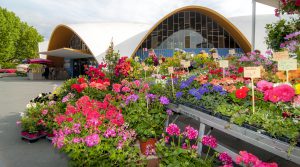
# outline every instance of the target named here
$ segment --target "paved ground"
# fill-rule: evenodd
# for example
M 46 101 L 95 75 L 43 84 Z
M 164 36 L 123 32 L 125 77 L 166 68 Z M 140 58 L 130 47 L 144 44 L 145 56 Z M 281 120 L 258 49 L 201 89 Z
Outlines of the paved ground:
M 6 78 L 0 78 L 0 167 L 61 167 L 68 166 L 66 157 L 53 148 L 49 142 L 44 139 L 32 144 L 21 140 L 20 135 L 20 128 L 16 126 L 15 122 L 19 119 L 19 112 L 24 111 L 25 107 L 29 100 L 37 96 L 39 93 L 52 91 L 54 85 L 60 85 L 62 81 L 30 81 L 25 78 L 8 77 Z M 276 162 L 283 167 L 297 167 L 297 165 L 272 154 L 255 147 L 251 146 L 246 143 L 214 130 L 212 133 L 218 140 L 227 145 L 232 147 L 238 151 L 239 149 L 248 150 L 266 161 L 272 162 Z M 197 129 L 199 124 L 195 121 L 186 117 L 180 117 L 177 123 L 184 127 L 184 124 L 189 124 Z
M 0 167 L 60 167 L 67 166 L 67 161 L 65 157 L 52 147 L 50 143 L 44 139 L 32 144 L 21 140 L 20 135 L 20 128 L 17 128 L 15 123 L 19 118 L 19 112 L 22 112 L 29 101 L 31 99 L 38 95 L 39 93 L 52 91 L 54 84 L 61 84 L 61 81 L 30 81 L 25 78 L 6 77 L 8 78 L 0 78 Z

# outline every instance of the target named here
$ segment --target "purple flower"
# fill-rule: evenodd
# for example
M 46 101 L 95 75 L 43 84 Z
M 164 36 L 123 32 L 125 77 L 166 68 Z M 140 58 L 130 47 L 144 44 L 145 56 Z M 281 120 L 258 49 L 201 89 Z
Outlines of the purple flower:
M 182 97 L 183 93 L 184 92 L 177 92 L 176 94 L 176 98 L 178 98 Z
M 170 104 L 169 103 L 169 99 L 167 97 L 163 96 L 161 96 L 160 99 L 160 103 L 164 105 Z
M 133 95 L 129 95 L 126 99 L 125 104 L 127 105 L 131 102 L 136 102 L 138 100 L 139 96 L 135 94 L 131 94 Z
M 231 162 L 233 162 L 231 157 L 229 156 L 227 152 L 223 152 L 221 153 L 220 153 L 218 157 L 221 162 L 222 160 L 223 165 L 229 165 L 233 163 Z
M 92 147 L 98 144 L 100 140 L 99 136 L 97 135 L 99 134 L 93 134 L 89 136 L 88 135 L 85 139 L 85 142 L 88 147 Z
M 166 110 L 167 115 L 169 115 L 169 116 L 173 114 L 173 111 L 169 109 Z
M 213 90 L 217 92 L 222 92 L 223 90 L 222 86 L 216 85 L 218 86 L 213 86 Z
M 216 138 L 212 137 L 214 136 L 208 135 L 210 136 L 204 135 L 206 136 L 203 136 L 202 140 L 202 144 L 206 146 L 208 146 L 212 148 L 216 148 L 217 146 L 217 142 Z
M 193 88 L 194 89 L 190 89 L 189 92 L 189 93 L 195 97 L 196 97 L 197 100 L 199 100 L 203 97 L 202 96 L 198 91 L 197 89 Z
M 185 143 L 182 144 L 182 149 L 187 149 L 187 144 Z
M 209 89 L 206 87 L 202 87 L 198 89 L 198 91 L 201 95 L 205 95 L 204 94 L 209 92 Z
M 154 94 L 147 94 L 146 96 L 147 100 L 155 100 L 156 99 L 156 95 Z
M 65 139 L 63 131 L 61 130 L 58 131 L 54 130 L 53 132 L 54 136 L 52 140 L 52 144 L 59 149 L 61 149 L 64 145 L 64 139 Z
M 145 153 L 147 155 L 145 156 L 156 155 L 156 153 L 155 148 L 151 145 L 148 144 L 146 147 Z

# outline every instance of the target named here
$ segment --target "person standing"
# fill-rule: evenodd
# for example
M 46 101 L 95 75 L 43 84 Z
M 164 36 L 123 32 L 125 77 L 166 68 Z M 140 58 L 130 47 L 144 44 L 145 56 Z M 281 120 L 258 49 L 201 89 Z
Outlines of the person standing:
M 47 66 L 46 65 L 44 75 L 47 80 L 49 77 L 49 67 Z

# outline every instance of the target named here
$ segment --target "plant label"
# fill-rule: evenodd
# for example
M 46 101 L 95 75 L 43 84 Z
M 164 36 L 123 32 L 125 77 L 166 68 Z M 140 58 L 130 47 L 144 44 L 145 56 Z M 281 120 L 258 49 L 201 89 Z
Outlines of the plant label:
M 274 61 L 278 61 L 282 60 L 289 59 L 289 55 L 288 51 L 284 51 L 280 52 L 274 52 L 273 55 L 273 59 Z
M 160 64 L 164 63 L 163 62 L 160 58 L 159 63 Z
M 219 57 L 218 53 L 212 53 L 212 57 L 215 59 L 219 58 Z
M 261 71 L 260 67 L 244 67 L 244 77 L 247 78 L 260 78 L 261 76 Z
M 219 63 L 220 67 L 224 68 L 228 68 L 229 65 L 229 61 L 227 60 L 220 60 Z
M 183 67 L 184 66 L 185 60 L 181 60 L 180 63 Z
M 229 51 L 229 55 L 234 55 L 235 53 L 235 49 L 230 49 Z
M 174 72 L 174 68 L 172 67 L 168 67 L 168 70 L 169 74 L 173 74 Z
M 291 70 L 297 70 L 297 60 L 295 59 L 286 59 L 284 60 L 279 60 L 278 63 L 278 70 L 286 71 Z
M 185 61 L 183 65 L 185 69 L 186 68 L 189 68 L 191 64 L 190 61 Z

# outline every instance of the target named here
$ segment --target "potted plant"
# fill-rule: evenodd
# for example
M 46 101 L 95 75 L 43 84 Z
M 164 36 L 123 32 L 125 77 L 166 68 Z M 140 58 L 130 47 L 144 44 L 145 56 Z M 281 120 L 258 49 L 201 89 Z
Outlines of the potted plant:
M 125 101 L 125 105 L 123 109 L 123 112 L 125 120 L 128 120 L 129 127 L 135 130 L 137 134 L 140 144 L 141 152 L 146 155 L 146 148 L 150 146 L 155 148 L 155 143 L 157 138 L 162 132 L 164 125 L 165 120 L 167 116 L 164 109 L 164 105 L 168 104 L 169 100 L 165 97 L 160 97 L 156 95 L 152 94 L 146 94 L 143 93 L 139 94 L 133 94 L 128 96 Z
M 39 80 L 43 79 L 42 75 L 43 71 L 43 65 L 39 64 L 31 64 L 30 63 L 29 68 L 28 76 L 30 80 Z

